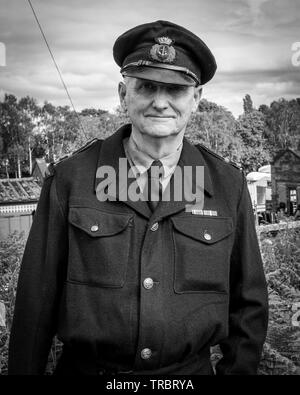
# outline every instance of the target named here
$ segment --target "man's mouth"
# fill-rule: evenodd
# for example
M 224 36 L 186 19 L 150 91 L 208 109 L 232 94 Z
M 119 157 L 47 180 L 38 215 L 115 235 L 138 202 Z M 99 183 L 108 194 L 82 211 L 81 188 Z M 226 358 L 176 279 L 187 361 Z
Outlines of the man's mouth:
M 145 115 L 145 117 L 150 118 L 165 119 L 170 119 L 175 118 L 174 116 L 170 115 L 166 115 L 162 116 L 149 114 L 147 115 Z

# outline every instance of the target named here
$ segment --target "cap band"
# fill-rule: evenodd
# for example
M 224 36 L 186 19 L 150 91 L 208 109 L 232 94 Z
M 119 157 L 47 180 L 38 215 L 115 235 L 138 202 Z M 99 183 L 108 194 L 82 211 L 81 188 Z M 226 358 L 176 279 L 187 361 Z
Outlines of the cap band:
M 184 67 L 169 64 L 155 63 L 150 61 L 142 60 L 138 60 L 140 61 L 130 63 L 126 65 L 121 68 L 120 73 L 122 73 L 128 69 L 128 68 L 135 67 L 145 66 L 153 68 L 165 69 L 182 72 L 191 77 L 199 86 L 201 83 L 199 79 L 196 75 L 196 74 L 192 72 L 188 69 Z

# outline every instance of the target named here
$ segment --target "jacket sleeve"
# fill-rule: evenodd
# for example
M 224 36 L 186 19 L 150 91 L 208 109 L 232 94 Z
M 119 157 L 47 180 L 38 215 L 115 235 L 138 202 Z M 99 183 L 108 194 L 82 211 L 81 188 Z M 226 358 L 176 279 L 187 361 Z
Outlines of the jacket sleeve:
M 35 375 L 44 373 L 53 338 L 56 332 L 57 326 L 58 305 L 64 280 L 68 244 L 66 218 L 62 203 L 58 198 L 56 184 L 56 175 L 51 175 L 45 179 L 36 211 L 26 245 L 20 269 L 13 320 L 10 337 L 8 368 L 8 375 Z
M 267 287 L 256 233 L 255 224 L 252 206 L 245 178 L 243 175 L 243 183 L 241 197 L 238 207 L 237 220 L 235 232 L 235 239 L 231 258 L 230 281 L 229 326 L 229 335 L 220 345 L 224 357 L 219 361 L 216 367 L 216 374 L 223 375 L 255 375 L 260 361 L 263 345 L 266 336 L 268 320 L 268 300 Z

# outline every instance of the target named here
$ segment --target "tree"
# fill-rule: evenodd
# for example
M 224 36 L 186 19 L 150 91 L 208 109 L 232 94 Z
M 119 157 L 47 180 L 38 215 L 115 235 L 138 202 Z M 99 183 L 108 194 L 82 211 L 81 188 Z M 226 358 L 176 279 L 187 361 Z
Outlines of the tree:
M 6 94 L 0 105 L 0 177 L 6 177 L 13 176 L 20 177 L 24 174 L 31 174 L 33 157 L 43 157 L 48 161 L 55 161 L 61 157 L 79 148 L 93 138 L 103 139 L 114 133 L 122 124 L 130 122 L 128 116 L 119 106 L 114 113 L 110 113 L 105 110 L 89 108 L 83 110 L 78 115 L 67 106 L 56 106 L 46 101 L 42 106 L 38 105 L 34 99 L 27 96 L 19 100 L 13 95 Z M 193 143 L 201 143 L 227 159 L 243 166 L 246 171 L 255 170 L 262 165 L 268 163 L 271 156 L 281 149 L 287 148 L 300 149 L 300 98 L 289 100 L 282 99 L 272 102 L 270 106 L 261 105 L 257 111 L 254 107 L 251 97 L 248 93 L 243 100 L 244 113 L 236 120 L 230 111 L 212 102 L 202 99 L 199 104 L 197 111 L 192 116 L 187 128 L 186 135 Z
M 38 125 L 39 119 L 40 110 L 36 102 L 36 100 L 28 96 L 20 99 L 18 103 L 18 107 L 20 112 L 20 128 L 22 128 L 24 136 L 27 139 L 26 144 L 28 152 L 28 173 L 31 174 L 32 172 L 32 154 L 35 144 L 35 131 Z
M 69 106 L 60 106 L 56 107 L 46 101 L 41 109 L 41 118 L 38 126 L 39 130 L 40 138 L 39 140 L 40 146 L 39 148 L 40 152 L 44 151 L 44 155 L 47 161 L 51 162 L 56 160 L 68 153 L 72 150 L 73 144 L 77 137 L 80 127 L 79 117 L 74 112 L 70 110 Z
M 250 95 L 248 94 L 247 93 L 243 99 L 243 105 L 244 113 L 246 114 L 250 113 L 254 110 L 253 103 L 253 102 Z
M 21 167 L 21 163 L 26 157 L 26 148 L 27 130 L 23 128 L 22 119 L 22 114 L 19 107 L 17 99 L 14 95 L 5 94 L 4 100 L 1 104 L 0 111 L 0 130 L 2 142 L 2 158 L 6 158 L 3 160 L 8 160 L 9 171 L 13 171 L 16 177 L 22 177 Z
M 272 154 L 276 154 L 280 150 L 288 148 L 295 149 L 295 150 L 300 149 L 300 98 L 294 99 L 289 101 L 283 98 L 271 103 L 270 107 L 263 105 L 259 107 L 259 111 L 265 116 L 266 126 L 264 137 L 268 140 Z
M 108 112 L 108 111 L 100 109 L 88 108 L 81 110 L 80 115 L 84 116 L 94 117 L 98 117 L 104 114 L 107 114 Z
M 127 114 L 118 106 L 114 113 L 110 113 L 106 111 L 101 110 L 97 110 L 100 115 L 94 116 L 90 116 L 88 115 L 84 116 L 80 116 L 81 121 L 84 130 L 84 134 L 80 132 L 79 138 L 77 138 L 76 143 L 80 143 L 81 146 L 87 141 L 96 138 L 104 139 L 105 138 L 116 132 L 117 129 L 124 124 L 130 122 Z
M 236 121 L 232 113 L 224 108 L 212 102 L 202 99 L 199 104 L 197 112 L 193 114 L 187 128 L 186 135 L 194 144 L 201 143 L 230 161 L 240 162 L 240 147 L 242 143 L 240 137 L 236 133 Z
M 269 163 L 270 159 L 269 147 L 264 137 L 265 128 L 266 128 L 265 118 L 263 113 L 253 108 L 251 97 L 246 94 L 244 101 L 244 112 L 238 119 L 238 124 L 237 133 L 241 138 L 243 143 L 242 145 L 241 160 L 242 166 L 246 172 L 255 171 L 263 165 Z

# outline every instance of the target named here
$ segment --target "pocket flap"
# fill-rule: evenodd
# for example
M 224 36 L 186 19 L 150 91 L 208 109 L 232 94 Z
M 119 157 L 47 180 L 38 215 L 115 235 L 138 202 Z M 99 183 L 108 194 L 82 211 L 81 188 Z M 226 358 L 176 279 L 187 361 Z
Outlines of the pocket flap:
M 228 217 L 214 217 L 210 218 L 204 217 L 196 217 L 195 216 L 188 218 L 181 218 L 179 217 L 171 219 L 176 230 L 183 234 L 192 238 L 198 240 L 207 244 L 212 244 L 225 238 L 231 234 L 233 230 L 232 218 Z
M 131 215 L 117 214 L 100 211 L 93 208 L 83 207 L 70 207 L 68 219 L 71 224 L 84 231 L 93 237 L 108 236 L 114 235 L 119 233 L 127 227 L 133 216 Z

